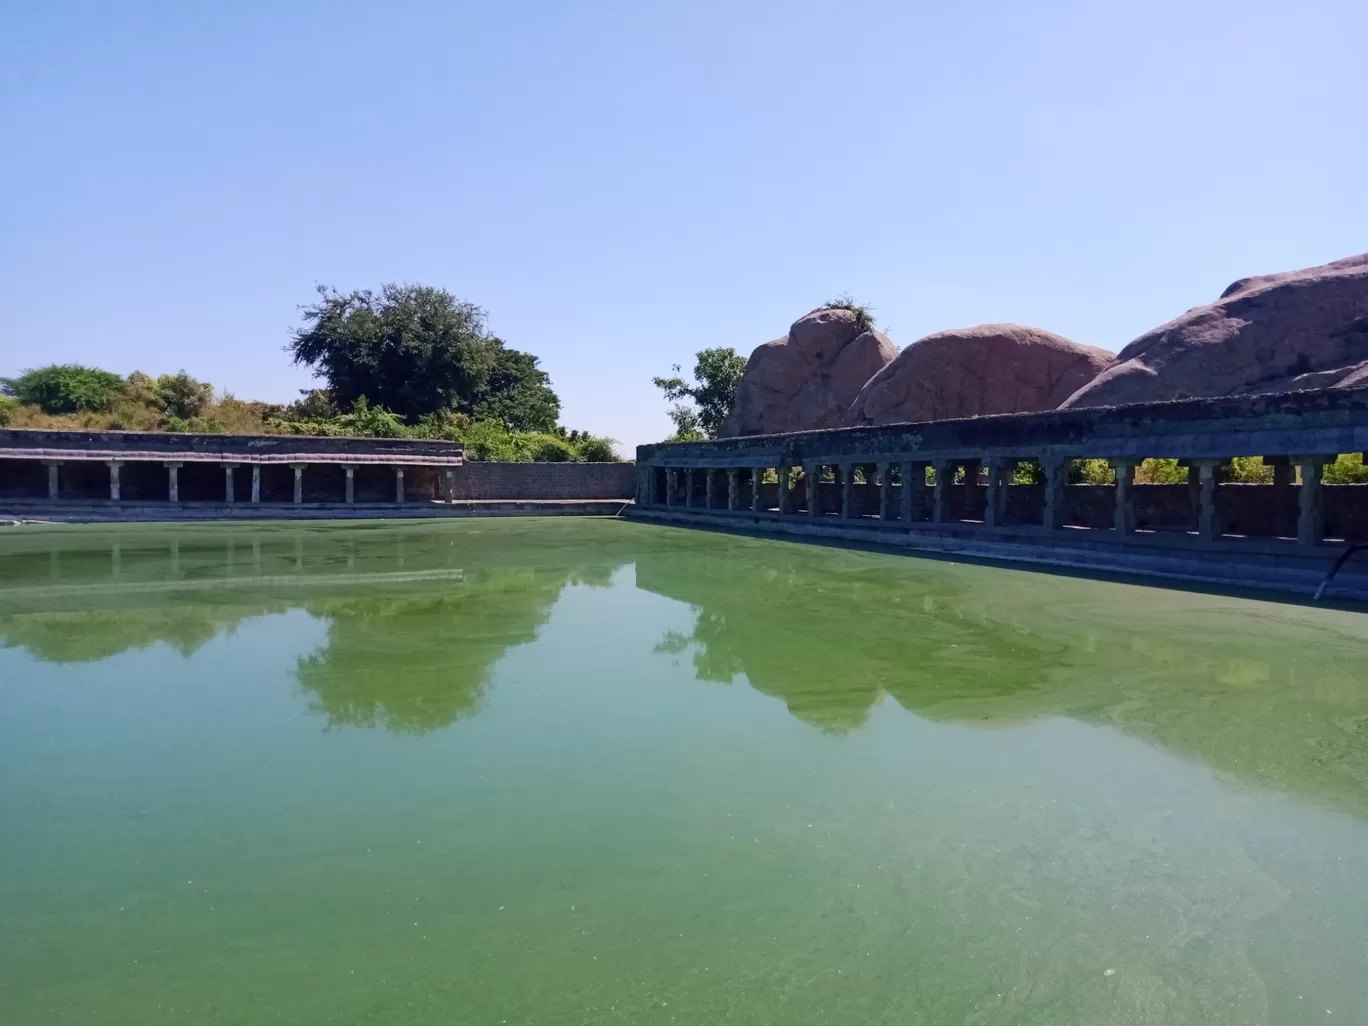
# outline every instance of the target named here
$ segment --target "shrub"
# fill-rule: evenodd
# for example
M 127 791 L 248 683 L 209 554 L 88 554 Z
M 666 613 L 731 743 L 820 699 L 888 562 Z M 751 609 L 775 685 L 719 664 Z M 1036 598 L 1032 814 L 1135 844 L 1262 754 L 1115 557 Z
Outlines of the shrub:
M 614 448 L 614 439 L 589 436 L 578 443 L 577 447 L 581 459 L 586 462 L 618 462 L 619 458 Z
M 1187 469 L 1178 465 L 1177 458 L 1151 458 L 1145 460 L 1137 467 L 1135 481 L 1139 484 L 1166 484 L 1185 483 L 1187 479 Z
M 175 375 L 162 375 L 155 382 L 156 402 L 168 418 L 175 418 L 187 421 L 200 416 L 213 399 L 213 385 L 197 381 L 182 370 Z
M 1323 482 L 1329 484 L 1368 484 L 1368 466 L 1364 466 L 1363 453 L 1340 454 L 1335 463 L 1327 465 L 1324 469 Z
M 539 436 L 529 449 L 532 462 L 577 462 L 577 452 L 566 440 L 550 436 Z
M 348 429 L 348 433 L 363 437 L 390 438 L 403 437 L 406 433 L 404 424 L 396 415 L 382 406 L 371 406 L 364 395 L 358 398 L 351 413 L 336 418 Z
M 18 400 L 12 397 L 6 396 L 0 396 L 0 428 L 8 425 L 14 412 L 20 405 Z
M 0 390 L 26 404 L 38 405 L 47 414 L 65 414 L 83 411 L 102 411 L 108 408 L 111 396 L 124 381 L 119 375 L 106 371 L 74 364 L 66 365 L 53 365 L 24 372 L 20 377 L 12 379 L 0 379 Z
M 1076 459 L 1071 462 L 1068 475 L 1069 484 L 1113 484 L 1115 480 L 1115 472 L 1107 459 Z
M 850 311 L 855 315 L 855 322 L 858 329 L 862 332 L 873 330 L 875 326 L 872 307 L 861 304 L 857 304 L 849 293 L 842 293 L 834 299 L 824 304 L 824 308 L 831 309 L 842 309 Z

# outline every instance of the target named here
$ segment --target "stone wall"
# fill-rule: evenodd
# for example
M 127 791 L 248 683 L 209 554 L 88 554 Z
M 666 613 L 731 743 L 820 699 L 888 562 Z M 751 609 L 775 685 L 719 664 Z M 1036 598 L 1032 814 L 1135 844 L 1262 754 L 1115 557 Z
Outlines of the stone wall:
M 455 496 L 458 500 L 538 499 L 632 499 L 635 488 L 635 465 L 628 463 L 513 463 L 469 462 L 454 471 Z
M 475 462 L 452 468 L 455 500 L 631 500 L 635 488 L 635 467 L 627 463 L 497 463 Z M 58 499 L 100 503 L 109 499 L 109 469 L 103 462 L 70 460 L 61 465 Z M 5 459 L 0 449 L 0 500 L 43 501 L 48 495 L 47 467 L 37 460 Z M 129 460 L 120 468 L 121 499 L 129 503 L 162 503 L 168 500 L 168 471 L 159 461 Z M 224 469 L 216 464 L 187 462 L 179 469 L 179 495 L 181 503 L 220 503 L 225 497 Z M 345 499 L 345 471 L 342 465 L 310 462 L 304 469 L 302 480 L 303 503 L 342 503 Z M 395 478 L 392 466 L 362 464 L 353 468 L 356 503 L 392 503 L 395 497 Z M 444 467 L 405 466 L 404 487 L 406 501 L 418 503 L 444 499 Z M 295 473 L 289 464 L 269 464 L 258 467 L 262 503 L 292 503 Z M 232 472 L 236 502 L 246 502 L 251 494 L 252 467 L 243 464 Z

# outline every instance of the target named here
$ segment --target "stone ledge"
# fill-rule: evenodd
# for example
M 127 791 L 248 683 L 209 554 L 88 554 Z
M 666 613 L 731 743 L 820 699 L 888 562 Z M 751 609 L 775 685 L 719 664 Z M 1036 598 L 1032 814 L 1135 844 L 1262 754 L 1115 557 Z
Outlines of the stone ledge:
M 873 527 L 832 517 L 808 519 L 805 515 L 789 515 L 673 510 L 632 507 L 628 514 L 631 519 L 685 527 L 694 526 L 780 537 L 822 539 L 892 547 L 912 553 L 954 556 L 1203 584 L 1307 596 L 1314 593 L 1344 546 L 1328 544 L 1306 551 L 1294 543 L 1274 540 L 1225 538 L 1201 545 L 1193 538 L 1133 535 L 1122 541 L 1106 530 L 1067 528 L 1051 532 L 1027 524 L 992 528 L 973 523 L 937 524 L 920 523 L 915 530 L 897 529 L 897 522 Z M 1326 597 L 1368 603 L 1368 558 L 1362 564 L 1348 563 L 1326 590 Z
M 82 502 L 64 499 L 58 503 L 0 500 L 0 520 L 63 523 L 96 523 L 295 520 L 416 519 L 504 516 L 584 516 L 611 517 L 620 514 L 625 504 L 623 500 L 556 499 L 552 500 L 459 500 L 451 504 L 413 501 L 398 506 L 393 503 L 233 503 L 145 503 Z

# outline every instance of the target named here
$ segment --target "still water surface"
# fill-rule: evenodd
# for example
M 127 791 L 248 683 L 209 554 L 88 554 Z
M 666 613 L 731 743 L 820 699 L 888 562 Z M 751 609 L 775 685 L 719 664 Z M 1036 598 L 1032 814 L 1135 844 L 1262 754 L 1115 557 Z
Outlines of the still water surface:
M 569 521 L 20 529 L 0 536 L 0 1020 L 9 1025 L 300 1023 L 487 1024 L 1336 1024 L 1368 1021 L 1368 620 L 1352 613 L 615 522 Z

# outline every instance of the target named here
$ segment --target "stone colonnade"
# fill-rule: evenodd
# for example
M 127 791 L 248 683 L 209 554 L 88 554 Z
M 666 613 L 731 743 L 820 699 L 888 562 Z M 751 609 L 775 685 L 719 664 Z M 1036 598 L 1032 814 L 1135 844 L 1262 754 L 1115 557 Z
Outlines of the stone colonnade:
M 1038 526 L 1007 521 L 1007 495 L 1023 458 L 993 456 L 910 461 L 777 462 L 772 465 L 710 467 L 669 465 L 668 460 L 643 466 L 639 475 L 638 506 L 675 509 L 863 522 L 913 527 L 917 525 L 980 524 L 987 528 L 1035 526 L 1047 531 L 1065 530 L 1066 491 L 1071 458 L 1035 458 L 1043 478 L 1043 507 Z M 1335 454 L 1265 457 L 1275 473 L 1273 487 L 1285 490 L 1297 482 L 1296 540 L 1303 545 L 1317 545 L 1323 540 L 1322 492 L 1324 465 L 1335 462 Z M 1202 541 L 1212 541 L 1219 535 L 1216 498 L 1219 468 L 1230 460 L 1212 457 L 1182 460 L 1188 468 L 1192 534 Z M 1135 473 L 1142 459 L 1115 458 L 1107 460 L 1114 472 L 1112 530 L 1119 537 L 1137 532 Z M 967 519 L 954 516 L 951 491 L 957 480 L 982 487 L 982 518 Z M 839 509 L 828 512 L 822 507 L 821 484 L 827 470 L 839 488 Z M 867 487 L 877 488 L 877 501 L 856 503 L 857 471 Z M 792 470 L 801 470 L 801 488 L 791 488 Z M 763 480 L 772 471 L 776 482 L 766 485 Z M 775 492 L 772 500 L 764 497 L 769 488 Z
M 109 473 L 108 500 L 115 503 L 123 502 L 122 468 L 129 463 L 162 465 L 166 473 L 166 501 L 172 504 L 181 503 L 180 472 L 187 460 L 152 460 L 140 455 L 102 461 Z M 356 502 L 355 473 L 357 466 L 377 466 L 377 461 L 343 463 L 338 460 L 315 459 L 304 461 L 291 461 L 286 464 L 293 470 L 292 502 L 296 505 L 304 504 L 304 474 L 310 467 L 341 466 L 345 474 L 344 503 L 352 504 Z M 239 502 L 262 503 L 262 466 L 280 465 L 285 461 L 251 462 L 250 496 L 239 496 L 235 487 L 235 471 L 245 463 L 241 460 L 206 461 L 201 459 L 197 463 L 211 462 L 224 470 L 224 482 L 221 502 L 231 505 Z M 60 501 L 61 468 L 68 463 L 89 463 L 93 461 L 78 459 L 45 459 L 48 501 Z M 455 487 L 454 473 L 461 463 L 459 459 L 434 465 L 441 473 L 442 497 L 447 504 L 454 503 Z M 390 467 L 394 480 L 393 502 L 396 506 L 406 503 L 405 484 L 405 464 L 379 464 Z M 0 449 L 0 458 L 9 456 Z M 434 466 L 426 462 L 423 467 Z

